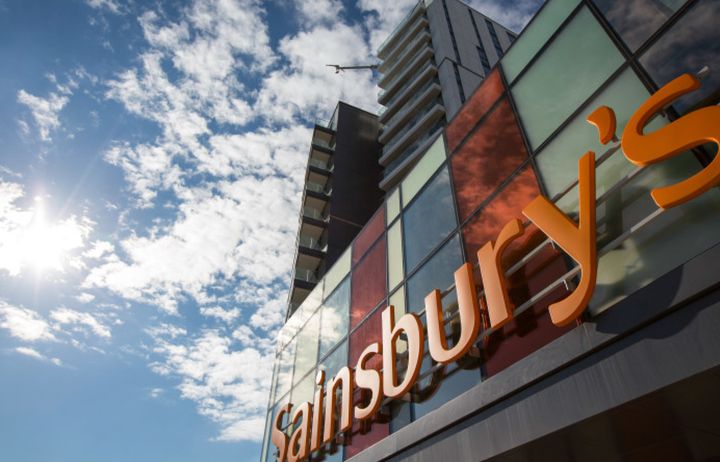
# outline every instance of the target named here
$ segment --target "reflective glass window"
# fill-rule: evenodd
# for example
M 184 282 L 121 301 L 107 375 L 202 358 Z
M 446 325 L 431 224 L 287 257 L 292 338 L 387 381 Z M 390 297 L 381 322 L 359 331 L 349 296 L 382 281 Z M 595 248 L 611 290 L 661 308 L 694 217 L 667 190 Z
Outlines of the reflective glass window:
M 589 150 L 595 151 L 597 159 L 609 148 L 599 142 L 597 129 L 586 121 L 587 116 L 599 107 L 604 105 L 613 108 L 617 121 L 617 136 L 620 137 L 627 122 L 634 112 L 648 97 L 649 93 L 632 69 L 628 68 L 600 94 L 576 117 L 537 155 L 536 160 L 540 174 L 551 198 L 577 180 L 577 160 Z M 635 168 L 621 155 L 615 155 L 606 161 L 607 166 L 602 170 L 608 174 L 597 177 L 597 189 L 599 195 L 615 183 L 622 176 Z M 654 123 L 651 128 L 658 125 Z
M 553 0 L 547 2 L 514 43 L 502 59 L 501 63 L 508 82 L 512 82 L 547 41 L 578 4 L 580 0 Z
M 337 342 L 344 338 L 348 331 L 348 326 L 350 302 L 350 277 L 347 277 L 324 302 L 321 311 L 320 350 L 319 356 L 324 357 Z
M 318 310 L 310 319 L 300 331 L 297 337 L 296 358 L 295 362 L 294 381 L 295 383 L 303 377 L 305 373 L 314 368 L 317 361 L 319 337 L 320 317 L 320 310 Z
M 612 74 L 624 61 L 622 56 L 607 34 L 585 6 L 572 20 L 512 88 L 512 92 L 527 136 L 532 148 L 536 148 Z
M 388 197 L 386 201 L 387 217 L 387 222 L 390 223 L 399 215 L 401 210 L 400 199 L 400 187 L 393 190 Z
M 418 196 L 404 214 L 403 223 L 405 250 L 405 271 L 410 271 L 436 246 L 456 227 L 456 220 L 449 175 L 447 168 L 443 169 Z
M 381 316 L 382 310 L 386 307 L 382 307 L 377 310 L 360 325 L 356 330 L 351 333 L 349 343 L 349 360 L 348 364 L 355 368 L 358 359 L 363 350 L 370 344 L 377 341 L 381 341 L 382 336 L 381 327 Z M 381 367 L 381 357 L 377 355 L 365 364 L 369 367 Z
M 401 221 L 397 221 L 388 231 L 387 237 L 388 243 L 388 276 L 390 289 L 396 287 L 404 278 L 403 258 L 402 235 L 402 228 Z
M 338 345 L 321 363 L 319 367 L 325 371 L 326 375 L 326 382 L 337 374 L 340 369 L 348 365 L 348 346 L 347 341 L 344 341 Z
M 446 133 L 448 148 L 451 152 L 455 150 L 460 143 L 499 98 L 504 90 L 504 86 L 501 77 L 499 69 L 495 68 L 484 80 L 468 101 L 463 105 L 458 113 L 447 126 Z
M 371 246 L 379 237 L 385 229 L 385 211 L 384 207 L 381 207 L 364 227 L 353 242 L 353 264 L 356 264 L 365 254 Z
M 386 274 L 386 240 L 381 238 L 352 272 L 351 297 L 350 328 L 354 328 L 385 296 L 387 283 Z
M 528 157 L 519 128 L 516 123 L 510 104 L 505 99 L 493 111 L 456 154 L 452 157 L 451 164 L 460 220 L 463 221 L 505 181 Z
M 277 377 L 277 383 L 275 395 L 275 401 L 276 401 L 285 395 L 290 389 L 292 384 L 293 370 L 295 362 L 295 347 L 297 337 L 294 337 L 279 355 L 279 361 Z
M 408 174 L 401 184 L 403 206 L 406 206 L 415 196 L 421 188 L 425 185 L 427 181 L 446 159 L 444 140 L 440 135 Z
M 717 25 L 717 19 L 720 15 L 720 2 L 713 0 L 700 0 L 694 5 L 660 38 L 641 56 L 640 61 L 656 83 L 661 86 L 684 73 L 696 73 L 706 66 L 710 68 L 709 74 L 703 79 L 701 88 L 677 100 L 674 107 L 683 113 L 700 106 L 711 104 L 717 104 L 720 99 L 720 66 L 720 31 Z
M 684 4 L 686 0 L 593 0 L 603 14 L 631 51 L 635 51 Z
M 291 402 L 295 408 L 296 407 L 305 402 L 313 402 L 313 397 L 315 386 L 315 369 L 306 374 L 293 388 L 291 396 Z
M 418 312 L 424 309 L 424 299 L 427 294 L 434 289 L 445 290 L 453 284 L 453 276 L 455 271 L 463 262 L 459 236 L 454 236 L 421 268 L 407 281 L 407 310 L 413 312 Z
M 339 259 L 335 262 L 331 268 L 326 274 L 324 278 L 325 282 L 324 287 L 324 297 L 326 298 L 331 293 L 350 271 L 351 265 L 351 250 L 349 247 Z

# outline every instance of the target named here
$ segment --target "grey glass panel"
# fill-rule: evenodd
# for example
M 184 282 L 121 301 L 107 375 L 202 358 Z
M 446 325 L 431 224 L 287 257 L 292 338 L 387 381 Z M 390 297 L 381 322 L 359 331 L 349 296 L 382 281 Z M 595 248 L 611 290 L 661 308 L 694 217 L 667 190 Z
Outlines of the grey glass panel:
M 347 341 L 343 341 L 325 360 L 321 362 L 320 367 L 321 369 L 325 370 L 326 376 L 326 381 L 336 375 L 341 368 L 347 366 L 348 358 Z
M 684 4 L 686 0 L 594 0 L 594 2 L 620 36 L 631 51 L 635 51 Z
M 406 272 L 411 270 L 456 227 L 455 210 L 452 197 L 448 170 L 445 166 L 417 197 L 404 214 L 403 225 L 405 249 L 405 264 Z
M 598 158 L 609 148 L 600 144 L 596 128 L 586 121 L 586 117 L 598 107 L 604 105 L 612 108 L 616 114 L 618 138 L 632 113 L 648 98 L 649 93 L 632 69 L 628 68 L 600 94 L 549 143 L 537 155 L 537 165 L 550 197 L 563 190 L 577 179 L 577 161 L 588 150 L 593 150 Z M 597 190 L 599 195 L 616 183 L 618 179 L 635 168 L 618 152 L 607 160 L 603 171 L 608 175 L 597 174 Z
M 528 138 L 533 148 L 537 147 L 625 61 L 617 48 L 589 10 L 585 6 L 572 20 L 512 88 L 512 92 Z
M 429 377 L 419 381 L 418 387 L 419 393 L 423 399 L 422 401 L 413 403 L 414 413 L 414 419 L 419 419 L 431 411 L 437 408 L 471 388 L 481 381 L 479 369 L 471 369 L 467 370 L 458 368 L 455 363 L 437 371 Z M 422 372 L 429 370 L 433 365 L 432 361 L 428 355 L 423 361 Z
M 682 113 L 699 106 L 717 103 L 720 99 L 720 29 L 717 24 L 720 17 L 720 3 L 716 0 L 701 0 L 696 4 L 654 44 L 643 55 L 639 60 L 657 84 L 661 86 L 684 73 L 696 73 L 707 65 L 711 72 L 703 79 L 701 89 L 685 96 L 675 103 L 674 107 Z
M 407 311 L 414 312 L 421 311 L 424 307 L 424 298 L 430 291 L 436 288 L 444 290 L 450 286 L 453 282 L 453 275 L 455 271 L 462 263 L 462 257 L 460 240 L 457 235 L 450 240 L 415 274 L 407 281 L 407 301 L 408 299 Z
M 669 209 L 653 221 L 633 234 L 618 247 L 600 258 L 598 268 L 597 284 L 590 306 L 591 313 L 598 314 L 627 296 L 720 241 L 720 191 L 714 189 L 683 205 Z M 607 201 L 598 207 L 598 248 L 602 249 L 608 243 L 657 209 L 649 194 L 653 188 L 675 183 L 690 176 L 701 168 L 691 153 L 685 153 L 680 156 L 652 166 L 610 196 Z M 575 189 L 558 204 L 566 212 L 574 213 L 577 209 L 577 193 Z M 604 164 L 598 168 L 598 177 L 611 177 L 606 170 L 618 167 Z
M 350 299 L 350 277 L 348 276 L 325 301 L 322 307 L 320 335 L 320 351 L 319 355 L 322 359 L 332 348 L 336 344 L 347 335 L 348 327 Z

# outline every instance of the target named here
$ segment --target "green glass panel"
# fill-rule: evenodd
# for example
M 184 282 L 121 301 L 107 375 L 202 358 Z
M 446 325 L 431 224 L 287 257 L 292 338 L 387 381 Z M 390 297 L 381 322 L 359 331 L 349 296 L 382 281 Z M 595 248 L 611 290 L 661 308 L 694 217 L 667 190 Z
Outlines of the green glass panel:
M 407 205 L 424 185 L 446 158 L 444 139 L 441 135 L 425 153 L 420 160 L 407 175 L 401 185 L 402 193 L 403 206 Z
M 600 106 L 604 105 L 614 109 L 617 121 L 617 136 L 620 137 L 627 122 L 633 113 L 648 97 L 649 93 L 632 69 L 628 68 L 560 132 L 536 157 L 538 169 L 551 198 L 576 180 L 578 160 L 584 153 L 590 150 L 596 153 L 597 159 L 609 148 L 600 144 L 597 129 L 586 121 L 587 116 Z M 620 177 L 632 170 L 633 166 L 620 155 L 612 155 L 603 170 L 607 175 L 598 175 L 597 184 L 598 194 L 601 194 Z
M 532 147 L 536 148 L 610 76 L 625 61 L 618 50 L 587 8 L 583 8 L 511 89 L 528 138 Z
M 387 215 L 387 223 L 391 223 L 400 213 L 401 209 L 400 200 L 400 188 L 398 187 L 389 195 L 386 201 Z
M 325 282 L 324 287 L 324 299 L 331 293 L 350 271 L 351 265 L 351 247 L 349 247 L 333 265 L 331 268 L 326 274 L 324 278 Z
M 504 72 L 508 82 L 512 82 L 525 67 L 528 63 L 578 4 L 580 0 L 549 0 L 543 8 L 525 29 L 505 55 L 501 61 Z
M 403 279 L 404 275 L 402 241 L 402 233 L 401 220 L 398 220 L 389 230 L 387 235 L 388 243 L 388 271 L 389 285 L 390 289 L 396 287 Z

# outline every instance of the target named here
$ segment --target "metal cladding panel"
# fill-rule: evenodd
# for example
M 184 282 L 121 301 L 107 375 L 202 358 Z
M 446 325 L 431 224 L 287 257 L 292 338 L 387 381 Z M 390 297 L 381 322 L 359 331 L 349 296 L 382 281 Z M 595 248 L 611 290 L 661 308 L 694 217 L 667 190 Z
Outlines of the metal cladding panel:
M 427 9 L 427 15 L 432 38 L 432 43 L 435 53 L 435 61 L 438 66 L 446 59 L 456 60 L 456 56 L 453 48 L 452 39 L 447 21 L 446 19 L 442 0 L 438 0 L 432 2 Z
M 474 72 L 482 74 L 482 67 L 477 50 L 477 46 L 478 40 L 471 20 L 470 9 L 465 5 L 455 0 L 446 0 L 448 11 L 452 24 L 459 55 L 459 64 L 468 68 Z
M 494 66 L 501 57 L 497 54 L 485 17 L 477 12 L 473 13 L 480 37 L 484 48 L 488 57 L 491 67 Z M 499 38 L 501 46 L 504 51 L 509 47 L 509 42 L 506 47 L 503 41 Z M 499 33 L 498 36 L 506 34 L 503 33 Z M 495 29 L 505 29 L 501 27 Z
M 455 73 L 454 65 L 450 60 L 445 60 L 442 65 L 438 67 L 438 76 L 441 83 L 443 104 L 447 114 L 454 114 L 459 110 L 463 103 L 460 94 L 460 89 L 458 85 Z
M 482 76 L 477 74 L 472 71 L 467 69 L 463 66 L 459 66 L 458 71 L 463 88 L 464 94 L 467 99 L 473 93 L 483 80 Z M 452 111 L 446 107 L 446 116 L 449 121 L 452 118 L 460 108 L 452 108 Z

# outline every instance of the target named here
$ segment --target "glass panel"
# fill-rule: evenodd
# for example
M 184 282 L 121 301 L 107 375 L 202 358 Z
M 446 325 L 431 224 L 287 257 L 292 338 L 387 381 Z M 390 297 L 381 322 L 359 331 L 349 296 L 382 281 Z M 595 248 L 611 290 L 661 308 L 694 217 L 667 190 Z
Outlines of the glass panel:
M 353 242 L 353 265 L 357 263 L 365 254 L 370 247 L 378 238 L 382 234 L 385 229 L 385 211 L 384 207 L 380 207 L 380 208 L 360 232 Z
M 593 0 L 603 14 L 623 40 L 631 51 L 635 51 L 658 29 L 684 4 L 686 0 Z
M 388 230 L 387 238 L 388 240 L 388 269 L 389 285 L 391 289 L 397 286 L 404 279 L 402 239 L 402 224 L 400 219 Z
M 456 227 L 456 220 L 450 184 L 449 175 L 447 168 L 443 168 L 416 200 L 404 213 L 403 223 L 405 250 L 405 268 L 407 272 L 411 270 Z
M 426 378 L 419 381 L 417 394 L 419 395 L 418 401 L 413 403 L 414 415 L 415 420 L 419 419 L 431 411 L 439 407 L 468 390 L 480 382 L 481 376 L 478 368 L 466 370 L 459 368 L 455 363 L 438 370 Z M 421 373 L 426 372 L 434 365 L 429 355 L 424 358 Z M 475 363 L 480 363 L 476 359 Z
M 682 113 L 689 111 L 697 107 L 712 104 L 717 104 L 720 99 L 720 66 L 720 30 L 717 26 L 717 19 L 720 15 L 720 1 L 699 1 L 675 24 L 641 57 L 640 61 L 657 84 L 661 86 L 684 73 L 696 73 L 705 66 L 710 66 L 711 72 L 703 79 L 701 89 L 681 98 L 674 106 Z
M 583 8 L 515 85 L 512 90 L 521 119 L 531 146 L 536 148 L 623 63 L 624 59 L 608 36 L 587 8 Z
M 497 100 L 505 89 L 503 85 L 499 70 L 495 69 L 484 80 L 468 101 L 464 104 L 458 113 L 448 125 L 446 132 L 448 148 L 451 152 L 455 150 L 460 143 Z
M 340 369 L 348 365 L 348 345 L 347 341 L 344 341 L 339 344 L 337 348 L 321 363 L 320 368 L 326 371 L 326 382 L 337 374 Z
M 551 198 L 577 179 L 577 160 L 588 150 L 593 150 L 598 158 L 609 148 L 600 144 L 597 129 L 586 121 L 586 117 L 598 107 L 604 105 L 611 107 L 616 114 L 617 124 L 616 132 L 619 137 L 632 114 L 648 97 L 649 93 L 632 69 L 628 68 L 581 112 L 578 116 L 569 123 L 564 130 L 545 147 L 536 158 L 539 170 Z M 605 190 L 603 183 L 609 181 L 612 186 L 621 176 L 633 169 L 632 165 L 624 159 L 622 155 L 614 155 L 605 163 L 615 166 L 607 177 L 598 178 L 598 195 Z
M 319 358 L 324 357 L 337 342 L 344 338 L 348 331 L 348 327 L 350 300 L 350 277 L 347 277 L 324 303 L 322 309 L 320 340 L 320 349 Z
M 399 215 L 401 210 L 400 201 L 400 188 L 398 187 L 389 195 L 386 201 L 387 213 L 387 222 L 390 223 Z
M 720 227 L 720 191 L 713 189 L 698 198 L 681 206 L 669 209 L 652 222 L 633 234 L 621 246 L 599 258 L 597 286 L 590 304 L 590 313 L 597 314 L 718 242 L 720 238 L 717 231 Z M 650 190 L 659 186 L 675 183 L 692 175 L 700 169 L 700 165 L 691 153 L 685 153 L 680 156 L 652 166 L 610 196 L 598 208 L 598 249 L 602 247 L 651 213 L 657 208 L 650 196 Z M 558 205 L 564 210 L 572 213 L 577 207 L 576 193 L 573 189 Z M 603 165 L 599 166 L 598 177 L 621 179 Z
M 411 171 L 407 175 L 401 185 L 403 205 L 406 206 L 413 198 L 442 163 L 446 157 L 443 137 L 441 135 L 426 152 Z
M 266 422 L 264 434 L 263 443 L 260 460 L 262 462 L 266 462 L 269 458 L 269 448 L 272 444 L 271 437 L 272 420 L 273 415 L 271 411 L 268 411 L 266 418 Z
M 325 277 L 324 298 L 326 298 L 331 293 L 350 271 L 351 265 L 351 250 L 349 247 L 334 264 L 330 270 L 326 273 Z
M 407 297 L 408 301 L 407 310 L 413 312 L 418 312 L 424 309 L 424 299 L 427 294 L 434 289 L 446 290 L 453 282 L 453 275 L 455 271 L 463 263 L 459 237 L 456 235 L 450 240 L 419 270 L 407 281 Z
M 496 190 L 528 157 L 523 141 L 509 102 L 505 99 L 484 121 L 478 129 L 453 157 L 451 163 L 461 223 Z
M 315 385 L 314 383 L 315 377 L 315 371 L 314 369 L 305 376 L 294 386 L 292 392 L 291 403 L 293 404 L 294 408 L 305 402 L 313 402 L 313 397 Z
M 350 325 L 351 330 L 386 296 L 386 240 L 382 237 L 368 253 L 366 257 L 352 272 Z
M 394 306 L 395 310 L 396 320 L 406 312 L 405 301 L 405 291 L 404 286 L 400 286 L 389 298 L 389 304 Z
M 524 30 L 505 55 L 501 61 L 507 81 L 511 83 L 557 29 L 581 0 L 553 0 L 547 2 L 538 14 Z
M 317 362 L 319 336 L 320 316 L 320 310 L 318 310 L 301 330 L 297 338 L 297 350 L 295 364 L 294 383 L 301 379 L 309 370 L 314 369 Z
M 295 348 L 297 336 L 296 336 L 280 354 L 279 357 L 278 376 L 275 397 L 276 402 L 290 390 L 292 384 L 293 368 L 295 361 Z
M 539 188 L 533 171 L 530 166 L 526 166 L 505 186 L 503 190 L 486 205 L 479 214 L 472 219 L 463 229 L 463 236 L 469 261 L 476 261 L 476 253 L 486 242 L 494 241 L 504 225 L 514 218 L 519 218 L 523 219 L 522 210 L 530 201 L 540 194 Z

